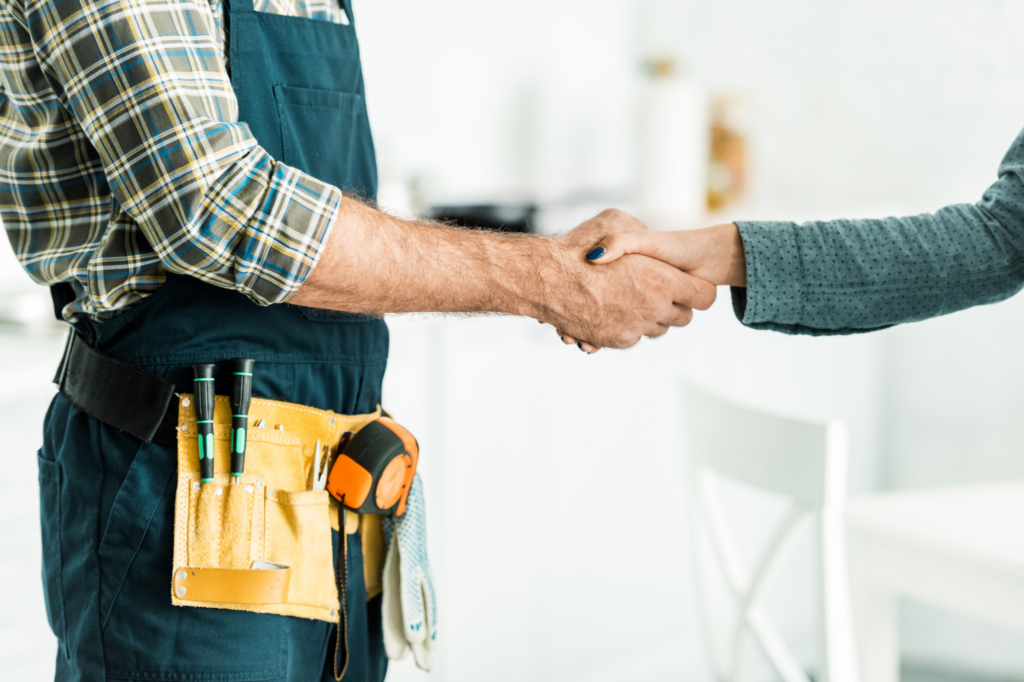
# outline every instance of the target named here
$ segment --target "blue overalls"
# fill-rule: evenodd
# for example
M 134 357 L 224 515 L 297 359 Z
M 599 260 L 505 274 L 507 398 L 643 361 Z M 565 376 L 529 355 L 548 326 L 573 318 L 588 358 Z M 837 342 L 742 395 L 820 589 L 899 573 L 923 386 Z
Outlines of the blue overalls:
M 44 584 L 49 621 L 59 641 L 56 678 L 61 681 L 230 682 L 333 680 L 334 625 L 318 621 L 240 611 L 172 606 L 170 600 L 176 459 L 173 449 L 140 441 L 88 416 L 59 393 L 48 411 L 39 462 Z M 192 392 L 192 363 L 255 358 L 254 395 L 352 414 L 372 413 L 381 401 L 381 384 L 387 360 L 388 332 L 382 319 L 282 305 L 260 307 L 239 293 L 173 275 L 156 293 L 109 322 L 77 322 L 76 331 L 93 348 L 172 382 L 180 392 Z M 240 118 L 273 157 L 350 192 L 373 198 L 376 191 L 376 164 L 363 95 L 363 82 L 354 26 L 254 12 L 251 0 L 232 0 L 227 17 L 232 82 L 239 101 Z M 349 665 L 345 681 L 383 681 L 386 667 L 380 620 L 380 598 L 366 602 L 359 534 L 348 536 L 348 615 Z M 217 394 L 229 394 L 228 372 L 216 387 Z M 344 7 L 352 23 L 351 5 Z

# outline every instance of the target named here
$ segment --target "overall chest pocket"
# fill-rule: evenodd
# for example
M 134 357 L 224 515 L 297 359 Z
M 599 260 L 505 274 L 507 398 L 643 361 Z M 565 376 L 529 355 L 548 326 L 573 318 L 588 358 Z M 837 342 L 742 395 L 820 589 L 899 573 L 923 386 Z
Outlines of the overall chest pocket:
M 364 99 L 361 94 L 279 85 L 274 85 L 274 93 L 281 129 L 283 162 L 346 191 L 367 198 L 373 198 L 376 190 L 377 174 L 374 150 Z

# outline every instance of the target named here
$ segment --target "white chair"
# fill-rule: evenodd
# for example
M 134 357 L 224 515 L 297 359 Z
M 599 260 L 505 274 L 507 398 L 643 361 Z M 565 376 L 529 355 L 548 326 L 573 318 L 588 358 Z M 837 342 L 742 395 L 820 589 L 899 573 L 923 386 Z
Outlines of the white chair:
M 847 436 L 845 424 L 837 420 L 817 422 L 780 416 L 740 406 L 688 383 L 684 387 L 688 470 L 688 498 L 693 534 L 693 548 L 702 620 L 713 673 L 720 682 L 735 682 L 743 677 L 745 656 L 751 642 L 759 644 L 771 666 L 784 682 L 809 682 L 807 676 L 760 605 L 786 555 L 803 530 L 810 526 L 815 538 L 815 570 L 820 588 L 814 598 L 821 615 L 819 667 L 814 677 L 817 682 L 856 682 L 857 675 L 850 614 L 843 528 L 843 510 L 846 494 Z M 790 507 L 749 572 L 742 566 L 724 518 L 716 484 L 721 476 L 785 497 Z

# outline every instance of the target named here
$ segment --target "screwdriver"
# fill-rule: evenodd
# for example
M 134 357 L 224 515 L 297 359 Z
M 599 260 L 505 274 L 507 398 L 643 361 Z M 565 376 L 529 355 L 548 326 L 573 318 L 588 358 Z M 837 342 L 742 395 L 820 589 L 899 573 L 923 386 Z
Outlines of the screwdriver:
M 231 440 L 231 472 L 233 477 L 237 478 L 243 475 L 247 434 L 248 414 L 252 392 L 252 371 L 254 363 L 254 359 L 236 358 L 232 360 L 233 387 L 231 399 L 232 415 Z
M 202 482 L 212 482 L 214 478 L 214 449 L 213 422 L 215 398 L 214 380 L 215 364 L 209 363 L 193 364 L 194 378 L 194 392 L 198 437 L 198 448 L 200 464 L 200 474 Z

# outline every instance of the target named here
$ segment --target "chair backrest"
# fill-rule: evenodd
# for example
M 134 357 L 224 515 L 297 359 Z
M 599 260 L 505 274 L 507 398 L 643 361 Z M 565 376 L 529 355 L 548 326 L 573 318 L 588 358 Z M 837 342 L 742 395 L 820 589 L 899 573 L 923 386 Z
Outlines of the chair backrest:
M 684 386 L 688 479 L 688 499 L 693 529 L 695 563 L 704 629 L 713 670 L 720 682 L 741 680 L 749 642 L 759 644 L 766 658 L 784 682 L 808 682 L 808 678 L 760 605 L 785 556 L 808 526 L 816 538 L 814 569 L 820 586 L 815 600 L 821 615 L 819 670 L 815 680 L 834 682 L 854 682 L 857 678 L 849 609 L 842 510 L 846 494 L 847 430 L 840 420 L 816 421 L 778 415 L 736 404 L 687 382 Z M 721 508 L 717 485 L 721 476 L 785 497 L 789 507 L 750 571 L 742 565 Z

